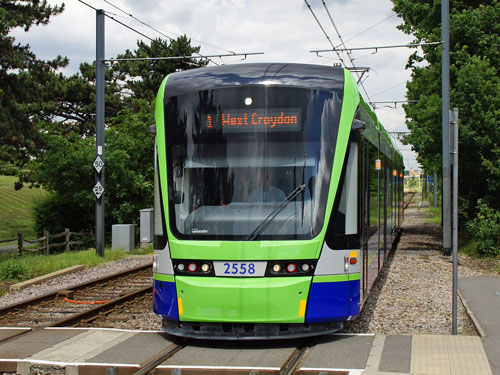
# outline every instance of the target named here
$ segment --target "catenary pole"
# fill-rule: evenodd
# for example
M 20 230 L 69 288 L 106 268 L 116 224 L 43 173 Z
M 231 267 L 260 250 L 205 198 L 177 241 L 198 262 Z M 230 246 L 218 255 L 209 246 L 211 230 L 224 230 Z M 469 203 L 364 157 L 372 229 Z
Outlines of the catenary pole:
M 104 209 L 104 179 L 105 175 L 104 170 L 104 130 L 105 86 L 105 40 L 104 19 L 105 15 L 103 10 L 96 10 L 96 162 L 99 157 L 102 161 L 102 167 L 99 172 L 96 168 L 95 179 L 96 185 L 93 190 L 96 196 L 95 213 L 96 249 L 97 255 L 104 257 L 105 232 Z
M 449 127 L 450 90 L 449 65 L 450 67 L 449 52 L 449 0 L 441 0 L 441 21 L 442 27 L 441 31 L 442 43 L 442 130 L 442 186 L 443 191 L 442 198 L 443 203 L 442 207 L 443 223 L 443 251 L 444 255 L 451 255 L 451 199 L 450 195 L 451 191 L 450 170 L 450 153 L 449 140 L 450 136 Z
M 452 238 L 453 256 L 453 283 L 452 290 L 453 288 L 452 301 L 452 334 L 457 336 L 457 299 L 458 277 L 458 126 L 458 117 L 459 113 L 458 108 L 454 108 L 451 113 L 451 126 L 452 130 L 451 135 L 453 140 L 452 145 L 453 175 L 453 215 L 452 213 L 453 221 L 453 234 Z

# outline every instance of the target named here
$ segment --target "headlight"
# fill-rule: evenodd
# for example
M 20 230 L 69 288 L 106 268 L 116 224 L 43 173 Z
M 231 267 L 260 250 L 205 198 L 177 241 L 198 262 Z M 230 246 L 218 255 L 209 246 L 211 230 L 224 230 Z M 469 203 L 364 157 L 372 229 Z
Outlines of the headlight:
M 156 273 L 158 269 L 158 265 L 157 254 L 155 253 L 153 253 L 153 272 Z

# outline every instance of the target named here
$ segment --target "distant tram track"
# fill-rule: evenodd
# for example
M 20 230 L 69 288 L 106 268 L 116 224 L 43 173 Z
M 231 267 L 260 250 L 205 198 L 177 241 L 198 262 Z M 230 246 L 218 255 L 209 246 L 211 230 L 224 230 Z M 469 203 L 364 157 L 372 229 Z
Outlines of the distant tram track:
M 40 328 L 47 327 L 71 326 L 82 320 L 88 319 L 98 315 L 102 311 L 110 311 L 117 305 L 138 296 L 152 291 L 152 268 L 150 264 L 119 273 L 50 293 L 15 304 L 0 308 L 0 326 L 7 327 L 23 327 L 27 326 Z
M 411 191 L 404 194 L 404 209 L 406 209 L 413 199 L 416 194 L 416 191 Z M 409 198 L 406 197 L 409 196 Z

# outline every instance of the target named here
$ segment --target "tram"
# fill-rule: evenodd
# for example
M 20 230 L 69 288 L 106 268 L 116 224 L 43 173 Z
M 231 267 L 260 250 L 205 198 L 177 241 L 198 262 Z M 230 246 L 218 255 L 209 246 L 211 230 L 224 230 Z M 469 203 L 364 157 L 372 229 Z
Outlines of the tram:
M 399 233 L 403 215 L 403 158 L 363 99 L 350 72 L 340 67 L 299 64 L 270 64 L 258 63 L 208 67 L 173 73 L 164 79 L 157 96 L 155 111 L 155 132 L 154 231 L 154 312 L 162 318 L 164 331 L 172 335 L 193 338 L 250 339 L 303 337 L 335 332 L 342 328 L 344 322 L 357 316 L 379 272 Z

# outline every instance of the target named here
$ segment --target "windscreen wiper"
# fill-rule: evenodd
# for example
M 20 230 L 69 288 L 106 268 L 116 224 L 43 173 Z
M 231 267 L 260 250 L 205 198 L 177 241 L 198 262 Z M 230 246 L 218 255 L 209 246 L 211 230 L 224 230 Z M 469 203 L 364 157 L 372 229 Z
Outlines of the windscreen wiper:
M 246 239 L 248 241 L 255 240 L 259 235 L 271 222 L 288 204 L 292 200 L 301 192 L 305 190 L 305 184 L 297 186 L 281 204 L 272 211 Z

